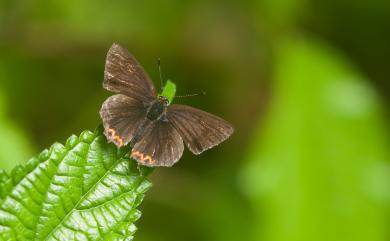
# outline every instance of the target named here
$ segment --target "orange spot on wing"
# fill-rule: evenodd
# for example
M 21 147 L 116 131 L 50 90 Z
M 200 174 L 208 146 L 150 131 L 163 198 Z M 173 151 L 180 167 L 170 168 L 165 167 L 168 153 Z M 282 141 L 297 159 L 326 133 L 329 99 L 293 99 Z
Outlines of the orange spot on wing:
M 156 163 L 156 160 L 154 159 L 149 155 L 142 153 L 138 151 L 133 151 L 130 156 L 133 157 L 139 157 L 139 162 L 142 164 L 149 163 L 147 164 L 152 164 Z
M 114 141 L 116 141 L 119 146 L 119 147 L 123 146 L 123 139 L 118 135 L 117 135 L 115 130 L 111 128 L 110 127 L 107 131 L 107 132 L 111 137 Z

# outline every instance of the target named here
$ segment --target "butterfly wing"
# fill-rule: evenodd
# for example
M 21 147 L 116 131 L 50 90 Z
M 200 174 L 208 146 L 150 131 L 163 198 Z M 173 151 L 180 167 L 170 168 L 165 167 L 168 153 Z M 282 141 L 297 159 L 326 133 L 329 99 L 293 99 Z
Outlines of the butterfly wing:
M 206 150 L 211 148 L 219 144 L 228 138 L 233 133 L 234 129 L 230 123 L 216 116 L 201 110 L 185 105 L 173 105 L 168 107 L 167 116 L 168 119 L 179 133 L 189 149 L 189 150 L 195 154 L 199 154 Z
M 103 87 L 108 90 L 117 93 L 123 94 L 133 98 L 141 100 L 144 102 L 148 103 L 156 98 L 156 91 L 152 81 L 142 67 L 132 55 L 124 48 L 119 45 L 114 43 L 108 51 L 106 61 L 105 67 Z
M 137 99 L 131 98 L 125 95 L 121 94 L 117 94 L 110 97 L 104 102 L 100 111 L 100 115 L 103 121 L 103 125 L 105 130 L 105 134 L 109 141 L 113 142 L 119 147 L 126 145 L 130 142 L 139 126 L 145 121 L 146 113 L 146 109 L 142 101 Z
M 136 143 L 132 150 L 131 157 L 137 160 L 141 165 L 152 166 L 171 166 L 177 162 L 182 155 L 184 148 L 183 140 L 180 135 L 170 123 L 162 120 L 158 120 L 158 121 L 151 123 L 146 129 L 143 136 L 140 141 Z

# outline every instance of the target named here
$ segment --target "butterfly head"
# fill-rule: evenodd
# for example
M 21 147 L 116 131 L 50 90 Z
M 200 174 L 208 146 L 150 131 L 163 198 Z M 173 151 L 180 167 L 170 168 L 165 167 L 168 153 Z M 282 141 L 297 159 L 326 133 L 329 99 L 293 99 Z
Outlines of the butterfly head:
M 168 98 L 167 98 L 164 96 L 158 96 L 158 101 L 164 105 L 164 106 L 168 106 L 169 105 L 169 101 Z

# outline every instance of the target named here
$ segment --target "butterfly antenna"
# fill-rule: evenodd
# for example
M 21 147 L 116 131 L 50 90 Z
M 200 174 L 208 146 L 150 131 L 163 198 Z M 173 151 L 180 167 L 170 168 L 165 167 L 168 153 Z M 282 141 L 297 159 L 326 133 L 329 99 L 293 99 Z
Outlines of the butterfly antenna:
M 203 92 L 191 94 L 181 95 L 176 95 L 175 98 L 181 98 L 190 97 L 202 95 L 206 95 L 206 92 L 202 91 Z
M 160 80 L 161 86 L 161 90 L 163 90 L 164 86 L 164 84 L 162 76 L 161 65 L 161 61 L 159 57 L 157 60 L 157 62 L 159 73 Z

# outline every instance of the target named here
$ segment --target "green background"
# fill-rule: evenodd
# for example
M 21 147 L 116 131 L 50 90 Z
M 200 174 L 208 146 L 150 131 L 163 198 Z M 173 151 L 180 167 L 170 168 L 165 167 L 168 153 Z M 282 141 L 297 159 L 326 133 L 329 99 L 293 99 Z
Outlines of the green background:
M 205 91 L 208 95 L 173 101 L 191 105 L 216 114 L 231 122 L 235 128 L 233 136 L 221 145 L 197 157 L 187 150 L 179 163 L 172 168 L 157 168 L 151 178 L 154 185 L 141 207 L 144 216 L 137 223 L 136 240 L 147 241 L 212 240 L 317 241 L 390 241 L 389 225 L 390 177 L 389 107 L 390 95 L 389 67 L 390 45 L 390 2 L 385 0 L 361 1 L 317 1 L 301 0 L 279 1 L 266 0 L 260 1 L 186 1 L 172 0 L 144 1 L 14 0 L 0 0 L 0 166 L 8 170 L 57 141 L 64 142 L 71 134 L 94 128 L 101 122 L 98 113 L 102 103 L 110 94 L 102 88 L 105 55 L 111 44 L 116 41 L 129 49 L 141 63 L 159 88 L 157 57 L 161 58 L 164 78 L 176 82 L 178 95 Z

